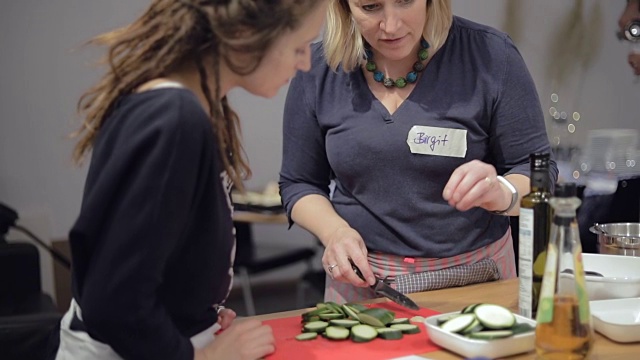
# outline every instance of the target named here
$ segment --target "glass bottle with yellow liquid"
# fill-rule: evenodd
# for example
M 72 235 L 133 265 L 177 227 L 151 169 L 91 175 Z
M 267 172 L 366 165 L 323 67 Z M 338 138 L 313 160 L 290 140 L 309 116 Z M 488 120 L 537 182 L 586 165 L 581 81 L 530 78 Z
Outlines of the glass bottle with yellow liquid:
M 559 359 L 568 360 L 586 359 L 593 342 L 593 333 L 582 258 L 582 252 L 576 215 L 576 211 L 581 202 L 576 196 L 576 185 L 573 183 L 557 184 L 554 196 L 549 200 L 554 212 L 551 228 L 544 274 L 538 308 L 535 346 L 538 359 L 551 360 Z

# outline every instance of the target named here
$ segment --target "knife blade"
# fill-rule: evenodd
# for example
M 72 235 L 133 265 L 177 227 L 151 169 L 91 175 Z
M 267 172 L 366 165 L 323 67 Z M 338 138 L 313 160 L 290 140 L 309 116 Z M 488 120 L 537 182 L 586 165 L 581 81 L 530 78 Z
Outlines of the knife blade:
M 418 310 L 419 306 L 415 302 L 405 295 L 395 289 L 386 283 L 382 279 L 376 278 L 376 283 L 369 287 L 377 294 L 383 296 L 404 307 L 413 310 Z M 352 267 L 354 271 L 361 279 L 366 281 L 363 275 L 358 267 L 350 260 Z

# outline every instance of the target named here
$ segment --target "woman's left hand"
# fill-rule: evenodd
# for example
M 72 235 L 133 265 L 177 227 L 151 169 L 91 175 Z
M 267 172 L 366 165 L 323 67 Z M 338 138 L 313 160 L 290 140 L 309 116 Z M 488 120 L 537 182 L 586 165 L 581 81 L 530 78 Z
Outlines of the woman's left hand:
M 480 207 L 492 211 L 506 209 L 510 204 L 511 197 L 506 195 L 506 191 L 497 179 L 497 173 L 494 166 L 478 160 L 473 160 L 456 168 L 452 174 L 443 191 L 443 198 L 452 206 L 461 211 L 466 211 L 474 207 Z
M 235 319 L 237 315 L 233 310 L 226 308 L 222 309 L 218 312 L 218 322 L 221 326 L 221 330 L 223 330 L 229 327 Z

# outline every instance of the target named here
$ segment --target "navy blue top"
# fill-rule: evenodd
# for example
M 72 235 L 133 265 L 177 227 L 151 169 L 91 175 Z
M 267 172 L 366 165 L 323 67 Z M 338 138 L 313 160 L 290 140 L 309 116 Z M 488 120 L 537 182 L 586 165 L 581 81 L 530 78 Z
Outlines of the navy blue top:
M 79 217 L 69 234 L 73 263 L 73 294 L 80 306 L 86 330 L 91 337 L 109 345 L 124 359 L 193 359 L 194 351 L 189 338 L 213 325 L 218 320 L 214 305 L 224 302 L 230 288 L 234 241 L 228 193 L 230 183 L 220 163 L 217 142 L 209 119 L 194 94 L 187 90 L 174 88 L 152 90 L 123 97 L 96 137 Z
M 404 256 L 437 258 L 450 257 L 486 246 L 504 235 L 509 225 L 508 217 L 494 215 L 480 207 L 461 212 L 450 206 L 442 197 L 444 187 L 455 168 L 474 159 L 493 164 L 500 175 L 513 173 L 529 175 L 529 155 L 534 152 L 551 152 L 540 103 L 533 81 L 520 54 L 508 36 L 496 30 L 455 16 L 448 38 L 443 46 L 433 57 L 410 95 L 392 115 L 371 92 L 361 69 L 334 72 L 328 67 L 320 44 L 314 44 L 312 70 L 308 73 L 299 72 L 291 83 L 285 106 L 283 162 L 280 177 L 281 195 L 288 214 L 299 199 L 312 193 L 328 197 L 330 180 L 334 178 L 336 185 L 332 200 L 335 209 L 363 238 L 369 250 Z M 448 130 L 466 130 L 466 136 L 458 140 L 468 148 L 462 157 L 412 153 L 407 142 L 421 140 L 410 136 L 410 130 L 416 125 Z M 551 161 L 551 178 L 554 183 L 558 175 L 556 163 Z M 439 142 L 436 146 L 452 144 Z

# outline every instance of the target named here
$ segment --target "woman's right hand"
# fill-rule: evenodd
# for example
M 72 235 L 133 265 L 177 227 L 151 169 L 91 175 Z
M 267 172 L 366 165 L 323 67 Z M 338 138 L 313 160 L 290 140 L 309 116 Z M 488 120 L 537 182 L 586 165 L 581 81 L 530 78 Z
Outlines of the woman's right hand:
M 303 197 L 297 201 L 292 210 L 291 217 L 296 223 L 316 236 L 325 247 L 322 263 L 326 273 L 335 280 L 349 283 L 359 287 L 366 287 L 367 283 L 373 285 L 376 281 L 367 259 L 367 249 L 360 234 L 354 229 L 341 217 L 337 214 L 328 198 L 314 193 Z M 361 280 L 351 268 L 350 258 L 360 270 L 367 282 Z
M 322 262 L 326 272 L 335 280 L 350 283 L 355 286 L 362 287 L 366 287 L 375 283 L 375 278 L 368 262 L 367 257 L 367 249 L 361 236 L 357 231 L 350 227 L 339 227 L 330 237 L 325 243 L 325 250 L 323 255 Z M 359 278 L 353 270 L 350 262 L 350 258 L 360 270 L 367 281 L 366 282 Z
M 195 360 L 214 360 L 218 359 L 239 360 L 254 360 L 263 358 L 275 351 L 275 340 L 270 326 L 264 325 L 258 320 L 251 319 L 249 320 L 235 321 L 230 327 L 215 336 L 215 339 L 207 347 L 195 351 Z

